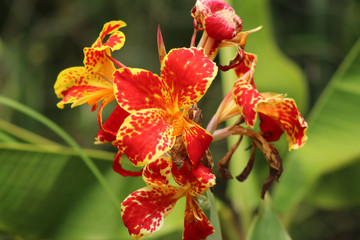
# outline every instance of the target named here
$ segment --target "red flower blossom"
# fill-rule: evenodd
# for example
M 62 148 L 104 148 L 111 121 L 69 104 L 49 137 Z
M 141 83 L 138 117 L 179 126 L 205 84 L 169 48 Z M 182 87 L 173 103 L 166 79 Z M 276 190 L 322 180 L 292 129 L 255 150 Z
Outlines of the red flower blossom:
M 136 166 L 142 166 L 160 157 L 173 147 L 176 137 L 182 135 L 191 162 L 195 167 L 205 151 L 208 147 L 212 140 L 212 136 L 199 126 L 184 116 L 180 109 L 188 108 L 199 101 L 205 93 L 215 77 L 217 72 L 217 67 L 204 53 L 202 49 L 191 48 L 189 49 L 183 48 L 170 51 L 164 58 L 161 65 L 161 77 L 146 70 L 131 68 L 123 68 L 118 70 L 114 73 L 115 91 L 115 95 L 119 106 L 130 113 L 121 126 L 117 135 L 116 143 L 120 151 L 126 154 L 131 162 Z
M 96 108 L 96 104 L 103 100 L 98 116 L 100 125 L 102 121 L 101 118 L 102 109 L 106 104 L 115 99 L 113 91 L 113 73 L 115 69 L 114 63 L 107 57 L 111 55 L 111 51 L 119 50 L 124 45 L 125 39 L 124 34 L 120 31 L 117 30 L 127 25 L 121 21 L 112 21 L 105 24 L 97 39 L 91 47 L 84 48 L 84 67 L 72 67 L 64 70 L 60 73 L 54 86 L 55 92 L 58 97 L 63 99 L 56 105 L 60 108 L 64 108 L 64 104 L 72 103 L 71 108 L 86 103 L 89 105 L 94 105 L 94 111 Z M 103 42 L 106 36 L 110 35 L 107 40 Z
M 283 132 L 285 132 L 289 143 L 289 150 L 303 146 L 307 139 L 305 133 L 307 129 L 307 123 L 301 115 L 298 110 L 294 100 L 289 98 L 286 98 L 279 94 L 271 93 L 264 93 L 260 94 L 256 88 L 253 79 L 256 63 L 256 55 L 245 53 L 243 62 L 235 69 L 238 78 L 233 87 L 233 97 L 241 112 L 245 119 L 245 123 L 249 126 L 253 127 L 256 121 L 258 112 L 260 119 L 260 130 L 267 141 L 274 141 L 278 140 Z
M 187 197 L 184 221 L 184 228 L 183 239 L 203 239 L 210 235 L 214 230 L 206 216 L 196 202 L 198 196 L 202 194 L 215 184 L 215 177 L 211 170 L 199 164 L 194 168 L 191 171 L 186 163 L 179 171 L 170 158 L 160 158 L 146 165 L 143 172 L 143 178 L 148 186 L 138 190 L 128 196 L 122 203 L 122 218 L 124 223 L 133 239 L 141 239 L 146 236 L 150 235 L 157 230 L 163 225 L 164 219 L 172 210 L 179 199 L 183 197 Z M 172 172 L 175 180 L 180 186 L 174 186 L 169 184 Z

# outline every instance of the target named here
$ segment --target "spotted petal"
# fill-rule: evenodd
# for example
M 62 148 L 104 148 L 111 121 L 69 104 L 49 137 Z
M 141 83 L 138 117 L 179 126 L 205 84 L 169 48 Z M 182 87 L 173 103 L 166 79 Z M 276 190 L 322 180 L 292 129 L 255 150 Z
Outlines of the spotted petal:
M 198 125 L 188 119 L 184 119 L 187 121 L 183 130 L 182 137 L 183 135 L 183 140 L 187 150 L 190 161 L 192 165 L 192 166 L 196 166 L 205 152 L 208 148 L 213 139 L 211 135 Z
M 95 79 L 90 76 L 84 67 L 74 67 L 63 70 L 59 75 L 56 82 L 54 86 L 55 92 L 59 98 L 64 98 L 56 105 L 60 108 L 64 108 L 64 104 L 71 103 L 73 107 L 80 105 L 86 102 L 90 105 L 96 104 L 98 102 L 106 98 L 113 98 L 113 84 L 101 78 L 99 79 Z
M 233 90 L 233 97 L 235 102 L 238 106 L 241 113 L 243 115 L 245 119 L 245 123 L 249 126 L 254 127 L 257 118 L 257 114 L 256 107 L 258 103 L 264 101 L 264 99 L 258 91 L 248 82 L 242 78 L 240 78 L 234 83 Z
M 212 170 L 206 167 L 201 164 L 199 164 L 199 165 L 191 170 L 191 174 L 189 177 L 189 181 L 191 185 L 191 190 L 190 188 L 189 194 L 193 196 L 198 196 L 204 193 L 211 187 L 215 185 L 216 178 L 214 174 L 213 175 Z
M 168 107 L 172 106 L 172 99 L 171 99 L 168 87 L 164 83 L 157 75 L 145 70 L 132 68 L 123 68 L 118 70 L 114 73 L 115 93 L 116 98 L 120 106 L 130 112 L 134 112 L 143 109 L 154 108 L 161 109 L 166 111 Z
M 169 182 L 171 178 L 172 158 L 160 158 L 146 165 L 143 172 L 143 178 L 145 182 L 147 185 L 156 186 L 165 186 L 169 185 Z
M 188 198 L 187 201 L 187 205 L 185 211 L 184 227 L 183 240 L 207 239 L 207 235 L 208 236 L 214 232 L 214 230 L 210 222 L 204 213 L 198 205 L 194 200 L 193 198 Z
M 266 101 L 258 104 L 257 109 L 258 112 L 271 118 L 272 122 L 265 118 L 261 119 L 264 121 L 260 124 L 260 128 L 266 135 L 266 131 L 269 127 L 269 124 L 274 123 L 286 133 L 287 139 L 289 143 L 289 151 L 293 148 L 296 149 L 304 145 L 308 137 L 305 135 L 307 128 L 307 123 L 299 112 L 296 105 L 294 100 L 289 98 L 283 98 L 280 96 L 276 97 L 272 97 L 266 98 Z
M 127 155 L 130 161 L 136 166 L 142 166 L 158 158 L 171 149 L 175 141 L 175 137 L 173 133 L 173 128 L 172 123 L 168 121 L 171 116 L 165 111 L 157 109 L 144 109 L 136 112 L 127 117 L 118 132 L 116 143 L 120 151 Z
M 171 91 L 173 96 L 177 101 L 180 108 L 191 106 L 199 101 L 206 92 L 208 88 L 211 84 L 217 73 L 217 68 L 214 62 L 211 61 L 204 53 L 203 49 L 189 48 L 191 49 L 182 48 L 180 49 L 172 49 L 165 57 L 161 66 L 161 76 L 164 80 Z
M 123 46 L 125 41 L 125 37 L 123 33 L 119 31 L 118 30 L 118 29 L 126 26 L 125 22 L 118 20 L 120 21 L 111 21 L 105 24 L 104 25 L 102 30 L 99 35 L 98 39 L 96 40 L 92 46 L 92 48 L 93 48 L 99 51 L 109 48 L 113 51 L 118 50 Z M 105 43 L 103 43 L 103 41 L 107 35 L 108 35 L 111 34 Z
M 147 186 L 129 195 L 121 204 L 121 213 L 123 221 L 133 239 L 140 239 L 151 234 L 162 226 L 164 222 L 164 218 L 172 211 L 178 199 L 178 194 L 179 188 L 173 186 L 163 187 L 159 187 Z

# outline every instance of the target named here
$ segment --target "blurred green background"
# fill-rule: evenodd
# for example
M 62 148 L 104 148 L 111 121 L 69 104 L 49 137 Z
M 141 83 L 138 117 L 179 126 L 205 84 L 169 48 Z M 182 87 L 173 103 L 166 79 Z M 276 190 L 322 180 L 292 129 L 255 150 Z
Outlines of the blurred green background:
M 48 117 L 70 134 L 82 147 L 101 150 L 114 151 L 113 147 L 93 145 L 93 140 L 98 130 L 95 113 L 90 112 L 90 106 L 82 106 L 71 110 L 69 106 L 62 110 L 56 108 L 57 98 L 52 89 L 58 73 L 65 68 L 82 65 L 83 55 L 82 49 L 95 41 L 105 22 L 118 19 L 126 22 L 128 26 L 122 29 L 126 36 L 125 47 L 112 55 L 127 66 L 148 69 L 159 74 L 160 65 L 157 58 L 156 29 L 160 25 L 167 49 L 189 46 L 193 30 L 193 24 L 190 11 L 196 1 L 190 0 L 177 1 L 171 0 L 131 0 L 106 1 L 64 0 L 47 1 L 41 0 L 0 0 L 0 94 L 24 104 Z M 259 54 L 257 82 L 260 90 L 286 93 L 296 100 L 305 118 L 314 105 L 341 63 L 360 36 L 360 0 L 305 0 L 301 1 L 279 0 L 264 1 L 234 0 L 233 5 L 237 13 L 244 21 L 244 30 L 249 30 L 263 24 L 263 29 L 258 33 L 250 34 L 246 51 Z M 84 164 L 66 156 L 55 163 L 49 163 L 47 159 L 52 158 L 51 152 L 40 156 L 30 151 L 25 153 L 2 148 L 0 153 L 3 158 L 0 168 L 10 170 L 0 177 L 0 185 L 8 186 L 0 189 L 0 239 L 71 239 L 111 239 L 115 236 L 127 236 L 123 226 L 119 231 L 119 213 L 109 213 L 107 206 L 112 204 L 97 198 L 104 194 Z M 352 204 L 326 205 L 317 194 L 319 189 L 314 188 L 309 194 L 308 201 L 302 201 L 300 214 L 291 217 L 292 221 L 287 227 L 292 239 L 360 239 L 360 202 L 358 182 L 359 161 L 354 161 L 335 170 L 335 174 L 325 174 L 316 180 L 322 190 L 337 188 L 344 191 L 344 196 L 351 196 Z M 61 139 L 38 122 L 4 105 L 0 105 L 0 120 L 8 122 L 62 144 Z M 116 191 L 122 201 L 129 193 L 144 185 L 139 179 L 124 179 L 111 171 L 111 155 L 108 160 L 95 162 L 108 181 L 118 187 Z M 220 102 L 224 87 L 218 77 L 200 104 L 204 114 L 203 125 L 208 122 Z M 221 179 L 215 191 L 225 204 L 235 200 L 225 194 L 228 185 Z M 227 151 L 226 141 L 213 144 L 214 159 L 219 160 Z M 260 175 L 260 183 L 266 176 L 266 164 L 260 161 L 255 167 Z M 39 191 L 25 190 L 27 186 L 11 186 L 19 177 Z M 13 202 L 14 190 L 25 202 Z M 279 76 L 278 81 L 266 79 L 266 75 Z M 348 143 L 360 150 L 360 141 Z M 283 153 L 285 159 L 286 143 L 279 146 Z M 55 212 L 47 220 L 45 211 Z M 345 189 L 336 176 L 341 176 L 341 182 L 350 188 Z M 97 202 L 101 202 L 95 212 L 91 212 Z M 170 234 L 179 224 L 165 231 Z M 285 83 L 279 79 L 286 78 L 295 75 Z M 86 229 L 90 226 L 99 226 L 99 229 Z M 262 184 L 254 186 L 259 192 Z M 35 179 L 36 169 L 41 176 Z M 288 84 L 299 86 L 288 89 Z M 83 220 L 91 218 L 89 225 Z M 100 224 L 95 224 L 100 215 Z M 82 174 L 79 182 L 78 172 Z M 243 184 L 235 181 L 236 186 Z M 56 215 L 58 220 L 52 223 Z

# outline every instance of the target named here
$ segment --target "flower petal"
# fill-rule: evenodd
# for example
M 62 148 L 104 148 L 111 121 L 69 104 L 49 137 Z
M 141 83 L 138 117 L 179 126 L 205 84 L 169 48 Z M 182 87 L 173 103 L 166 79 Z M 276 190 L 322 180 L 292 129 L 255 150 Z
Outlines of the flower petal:
M 133 239 L 140 239 L 151 234 L 162 226 L 165 218 L 173 209 L 179 197 L 177 197 L 179 188 L 173 187 L 175 186 L 159 187 L 148 186 L 130 194 L 121 204 L 121 213 L 123 221 Z
M 117 104 L 115 108 L 108 118 L 102 126 L 96 136 L 96 140 L 100 142 L 111 142 L 115 140 L 118 131 L 123 122 L 124 122 L 125 118 L 129 116 L 129 113 L 123 109 Z M 98 121 L 102 122 L 101 117 L 101 113 L 100 115 L 100 120 Z
M 213 175 L 212 170 L 206 167 L 201 164 L 197 164 L 199 165 L 191 170 L 191 174 L 189 177 L 189 181 L 191 185 L 191 190 L 190 188 L 189 194 L 193 196 L 198 196 L 206 192 L 210 187 L 214 186 L 216 182 L 216 178 L 214 174 Z
M 206 92 L 208 88 L 211 84 L 217 73 L 217 67 L 204 53 L 203 49 L 189 48 L 191 49 L 182 48 L 180 49 L 172 49 L 165 57 L 161 66 L 161 76 L 167 84 L 178 104 L 180 108 L 191 106 L 199 101 Z
M 172 158 L 160 158 L 146 165 L 143 172 L 143 178 L 144 180 L 147 185 L 158 186 L 165 186 L 169 185 L 169 182 L 171 178 Z
M 289 98 L 283 98 L 281 96 L 266 98 L 266 102 L 259 103 L 257 107 L 257 111 L 273 119 L 276 124 L 286 133 L 289 144 L 289 151 L 293 148 L 296 149 L 302 147 L 305 143 L 307 139 L 306 133 L 307 129 L 307 123 L 299 112 L 296 105 L 294 100 Z M 260 125 L 262 131 L 265 132 L 264 124 Z
M 187 201 L 187 205 L 185 211 L 184 227 L 183 240 L 185 240 L 206 239 L 208 235 L 213 234 L 214 230 L 210 222 L 204 213 L 198 205 L 194 200 L 193 198 L 188 198 Z
M 172 100 L 169 94 L 168 88 L 164 82 L 157 75 L 145 70 L 138 69 L 132 68 L 124 68 L 118 70 L 114 73 L 115 93 L 116 98 L 120 106 L 126 110 L 130 112 L 139 111 L 137 110 L 152 108 L 156 108 L 165 110 L 172 105 Z
M 69 103 L 73 103 L 72 107 L 82 104 L 86 102 L 90 105 L 95 104 L 105 98 L 111 98 L 113 95 L 113 85 L 109 82 L 103 79 L 95 79 L 88 75 L 87 70 L 83 67 L 72 67 L 62 71 L 58 76 L 57 80 L 54 86 L 55 92 L 59 98 L 63 98 L 63 100 L 58 103 L 58 108 L 63 108 L 65 104 Z
M 110 50 L 108 49 L 102 50 L 104 51 L 99 51 L 93 48 L 84 48 L 84 60 L 83 62 L 89 75 L 95 80 L 100 81 L 107 81 L 108 83 L 112 83 L 113 79 L 113 74 L 116 69 L 115 68 L 114 63 L 105 55 L 110 55 Z
M 126 26 L 126 23 L 122 21 L 118 20 L 119 21 L 111 21 L 105 24 L 104 25 L 102 30 L 99 35 L 98 39 L 96 40 L 92 46 L 92 48 L 94 48 L 98 50 L 104 50 L 103 46 L 110 47 L 112 51 L 118 50 L 123 46 L 125 41 L 125 37 L 123 33 L 119 31 L 117 31 L 118 29 Z M 103 41 L 108 34 L 112 34 L 104 44 Z
M 243 55 L 242 60 L 239 65 L 238 65 L 234 68 L 237 78 L 241 78 L 248 82 L 255 87 L 254 83 L 253 76 L 255 69 L 257 61 L 257 56 L 254 54 L 243 52 Z
M 235 37 L 242 29 L 242 21 L 240 17 L 236 15 L 233 11 L 227 9 L 223 9 L 223 10 L 218 11 L 205 18 L 205 30 L 209 36 L 217 40 L 229 40 Z
M 167 112 L 157 109 L 144 109 L 136 112 L 127 117 L 118 131 L 116 143 L 120 151 L 126 154 L 131 162 L 136 166 L 141 166 L 153 161 L 161 156 L 166 152 L 171 149 L 175 141 L 175 137 L 173 134 L 173 125 L 168 121 L 170 116 Z
M 129 176 L 136 177 L 141 176 L 143 171 L 142 169 L 139 171 L 132 171 L 124 169 L 121 164 L 122 154 L 119 150 L 115 156 L 113 163 L 113 170 L 119 174 L 125 177 Z
M 241 113 L 244 117 L 245 119 L 245 123 L 249 126 L 254 127 L 257 118 L 257 114 L 256 107 L 258 103 L 264 101 L 264 99 L 258 91 L 248 82 L 242 78 L 240 78 L 234 83 L 233 88 L 233 97 L 235 102 L 238 106 Z
M 198 125 L 188 119 L 185 118 L 186 122 L 185 126 L 184 126 L 182 134 L 184 143 L 186 147 L 190 161 L 192 165 L 192 166 L 196 166 L 199 162 L 205 152 L 208 148 L 213 139 L 213 137 L 205 130 Z

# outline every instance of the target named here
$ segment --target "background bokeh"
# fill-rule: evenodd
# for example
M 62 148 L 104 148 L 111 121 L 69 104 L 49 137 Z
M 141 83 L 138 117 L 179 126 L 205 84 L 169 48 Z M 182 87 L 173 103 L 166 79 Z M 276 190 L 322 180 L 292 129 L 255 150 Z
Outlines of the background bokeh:
M 53 89 L 58 73 L 65 68 L 82 65 L 84 47 L 90 46 L 97 37 L 105 22 L 118 19 L 125 21 L 128 26 L 122 29 L 126 36 L 125 47 L 112 55 L 127 66 L 143 68 L 158 73 L 160 66 L 157 55 L 156 32 L 158 25 L 160 25 L 167 49 L 189 46 L 193 30 L 193 24 L 190 11 L 196 1 L 190 0 L 177 1 L 173 0 L 121 0 L 115 1 L 57 0 L 53 1 L 37 0 L 0 0 L 0 94 L 24 104 L 48 117 L 62 127 L 83 147 L 106 150 L 114 150 L 109 146 L 92 145 L 97 131 L 96 113 L 89 112 L 90 106 L 84 106 L 73 109 L 67 107 L 62 110 L 56 108 L 57 99 Z M 360 0 L 306 0 L 300 1 L 282 0 L 260 1 L 265 6 L 260 7 L 270 12 L 271 26 L 267 22 L 263 23 L 265 29 L 275 40 L 277 45 L 289 62 L 296 63 L 306 81 L 306 95 L 292 96 L 300 103 L 299 107 L 305 117 L 317 100 L 325 87 L 339 66 L 360 35 Z M 315 209 L 305 203 L 304 210 L 309 212 L 295 219 L 289 230 L 293 239 L 358 239 L 360 235 L 360 211 L 357 205 L 337 210 Z M 34 120 L 4 106 L 0 106 L 0 118 L 55 141 L 62 142 L 56 136 Z M 207 123 L 221 100 L 222 86 L 218 79 L 211 87 L 200 105 L 204 112 L 203 123 Z M 227 146 L 224 142 L 214 144 L 214 158 L 217 160 L 226 153 Z M 237 8 L 236 13 L 241 17 L 254 15 L 260 10 L 256 8 Z M 221 182 L 216 192 L 225 202 L 226 182 Z M 16 233 L 10 233 L 0 228 L 5 239 L 17 238 Z M 244 31 L 257 26 L 248 26 L 244 18 Z M 337 181 L 329 177 L 321 180 L 330 183 Z M 273 69 L 277 74 L 281 75 L 281 69 Z M 137 187 L 131 187 L 127 186 L 129 193 Z M 268 84 L 258 86 L 268 90 Z M 340 169 L 345 176 L 348 169 Z M 249 40 L 257 38 L 255 32 Z M 248 51 L 256 53 L 258 49 L 252 49 Z M 244 2 L 251 0 L 240 0 Z

